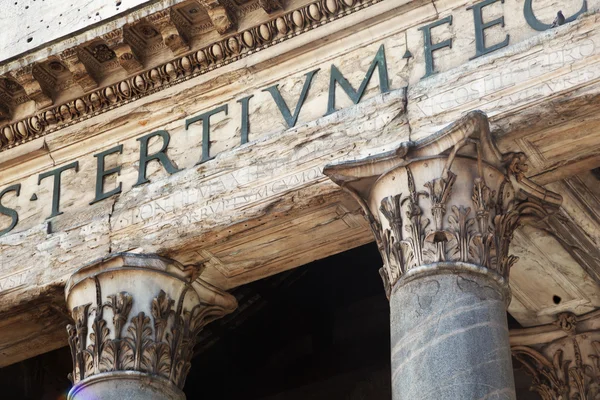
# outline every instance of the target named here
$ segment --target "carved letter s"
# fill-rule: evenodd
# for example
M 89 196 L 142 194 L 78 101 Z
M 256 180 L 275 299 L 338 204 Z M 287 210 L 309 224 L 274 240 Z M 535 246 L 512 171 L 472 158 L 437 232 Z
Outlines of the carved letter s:
M 13 209 L 3 206 L 0 202 L 0 214 L 6 215 L 12 219 L 11 224 L 6 228 L 0 231 L 0 237 L 7 233 L 11 231 L 17 224 L 19 219 L 17 211 Z M 0 201 L 5 194 L 12 191 L 15 192 L 16 197 L 20 195 L 21 184 L 17 184 L 9 187 L 0 192 Z

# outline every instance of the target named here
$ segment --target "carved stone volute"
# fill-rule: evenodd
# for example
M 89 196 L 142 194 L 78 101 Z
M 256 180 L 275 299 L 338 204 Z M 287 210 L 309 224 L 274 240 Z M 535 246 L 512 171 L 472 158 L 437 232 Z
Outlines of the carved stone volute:
M 194 266 L 185 267 L 174 261 L 152 255 L 118 254 L 81 268 L 69 280 L 65 288 L 67 304 L 75 324 L 67 326 L 74 370 L 70 376 L 74 386 L 69 395 L 69 399 L 110 398 L 121 390 L 136 391 L 130 398 L 173 399 L 185 399 L 182 390 L 190 366 L 197 335 L 206 324 L 235 310 L 237 304 L 234 297 L 198 279 L 198 268 Z
M 326 166 L 324 173 L 350 193 L 361 205 L 370 224 L 384 262 L 381 274 L 389 297 L 392 289 L 401 277 L 450 263 L 468 264 L 490 275 L 506 287 L 510 267 L 518 260 L 508 252 L 514 230 L 521 224 L 544 218 L 559 207 L 562 200 L 560 196 L 534 184 L 523 175 L 527 170 L 526 159 L 522 153 L 501 154 L 493 143 L 487 118 L 482 112 L 476 111 L 470 113 L 433 136 L 417 142 L 404 143 L 396 150 L 361 160 Z

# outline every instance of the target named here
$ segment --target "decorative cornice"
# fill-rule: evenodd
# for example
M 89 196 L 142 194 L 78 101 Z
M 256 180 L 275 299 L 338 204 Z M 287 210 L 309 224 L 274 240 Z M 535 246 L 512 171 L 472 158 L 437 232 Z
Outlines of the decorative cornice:
M 231 35 L 198 50 L 194 50 L 172 60 L 129 77 L 121 81 L 93 91 L 64 103 L 46 108 L 29 117 L 0 126 L 0 151 L 6 150 L 111 110 L 211 71 L 321 26 L 384 0 L 318 0 L 274 18 L 264 23 Z
M 492 141 L 487 116 L 475 110 L 433 136 L 420 142 L 402 144 L 397 150 L 362 160 L 342 163 L 325 167 L 324 174 L 351 193 L 365 211 L 385 265 L 380 271 L 389 298 L 394 285 L 408 272 L 418 267 L 440 263 L 466 263 L 482 267 L 502 280 L 508 281 L 509 271 L 518 258 L 508 253 L 514 230 L 521 224 L 542 219 L 559 208 L 561 197 L 536 185 L 524 176 L 528 166 L 522 153 L 501 154 Z

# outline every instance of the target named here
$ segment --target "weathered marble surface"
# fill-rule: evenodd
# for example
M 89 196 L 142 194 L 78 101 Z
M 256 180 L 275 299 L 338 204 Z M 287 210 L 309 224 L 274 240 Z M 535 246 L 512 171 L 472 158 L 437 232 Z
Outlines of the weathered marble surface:
M 185 400 L 186 398 L 183 392 L 173 387 L 169 387 L 169 382 L 164 382 L 160 379 L 153 378 L 145 374 L 138 373 L 131 371 L 130 373 L 119 376 L 114 376 L 114 374 L 106 374 L 105 380 L 102 380 L 89 387 L 83 386 L 71 391 L 68 398 L 70 400 L 92 400 L 115 399 L 148 400 Z
M 391 351 L 393 400 L 453 399 L 516 399 L 505 307 L 507 299 L 494 281 L 488 277 L 456 271 L 420 277 L 404 284 L 400 281 L 390 300 Z

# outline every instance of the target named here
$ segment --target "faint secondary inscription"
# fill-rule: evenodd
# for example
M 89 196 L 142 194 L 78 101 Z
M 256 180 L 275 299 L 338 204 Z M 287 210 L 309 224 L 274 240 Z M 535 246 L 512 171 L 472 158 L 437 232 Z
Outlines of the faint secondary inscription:
M 28 269 L 16 272 L 6 276 L 0 277 L 0 294 L 5 294 L 15 290 L 31 282 L 31 278 L 33 273 L 32 268 L 28 268 Z

